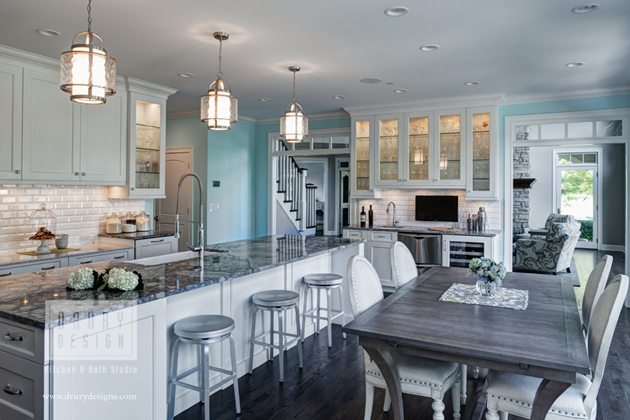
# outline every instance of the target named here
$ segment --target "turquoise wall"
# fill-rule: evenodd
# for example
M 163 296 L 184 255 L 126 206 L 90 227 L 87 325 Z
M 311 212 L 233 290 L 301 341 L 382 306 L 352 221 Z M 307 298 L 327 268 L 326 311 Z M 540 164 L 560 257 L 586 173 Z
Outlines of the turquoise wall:
M 263 124 L 256 125 L 255 134 L 255 149 L 256 157 L 255 178 L 256 182 L 255 195 L 255 236 L 259 236 L 268 234 L 269 189 L 269 155 L 268 134 L 279 132 L 279 123 Z M 309 130 L 337 128 L 350 128 L 350 117 L 316 120 L 309 120 Z

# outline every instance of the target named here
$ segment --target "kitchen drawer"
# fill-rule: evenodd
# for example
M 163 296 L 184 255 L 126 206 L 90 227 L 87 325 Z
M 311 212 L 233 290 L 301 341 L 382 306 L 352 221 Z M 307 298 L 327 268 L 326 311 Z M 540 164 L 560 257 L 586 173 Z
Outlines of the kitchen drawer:
M 172 236 L 167 237 L 155 238 L 149 239 L 137 240 L 135 243 L 135 259 L 139 259 L 163 255 L 178 252 L 178 247 L 177 240 Z
M 131 259 L 128 250 L 122 250 L 124 251 L 109 252 L 105 252 L 80 256 L 72 256 L 68 258 L 69 266 L 82 265 L 105 261 L 115 260 L 126 261 Z
M 8 320 L 0 319 L 0 353 L 7 352 L 20 356 L 39 363 L 43 363 L 44 343 L 44 331 L 36 328 L 21 324 Z
M 373 232 L 369 232 L 368 240 L 371 241 L 395 242 L 397 238 L 397 232 L 385 231 L 371 231 Z
M 0 268 L 0 278 L 9 276 L 42 271 L 48 271 L 53 269 L 67 266 L 67 259 L 63 258 L 64 259 L 52 259 L 43 261 L 36 263 L 18 264 L 20 265 L 6 266 Z
M 366 238 L 366 234 L 367 232 L 359 230 L 344 230 L 344 237 L 350 239 L 364 239 Z
M 43 418 L 44 368 L 46 367 L 10 354 L 0 352 L 0 389 L 0 418 L 13 420 L 24 419 L 39 419 Z

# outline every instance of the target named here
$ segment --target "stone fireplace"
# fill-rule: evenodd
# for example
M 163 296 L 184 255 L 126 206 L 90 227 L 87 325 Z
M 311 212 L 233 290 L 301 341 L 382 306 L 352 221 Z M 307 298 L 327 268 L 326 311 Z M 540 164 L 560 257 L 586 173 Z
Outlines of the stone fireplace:
M 525 233 L 529 227 L 529 216 L 530 188 L 515 188 L 513 190 L 513 235 Z M 528 178 L 531 176 L 530 157 L 530 147 L 513 147 L 513 178 Z

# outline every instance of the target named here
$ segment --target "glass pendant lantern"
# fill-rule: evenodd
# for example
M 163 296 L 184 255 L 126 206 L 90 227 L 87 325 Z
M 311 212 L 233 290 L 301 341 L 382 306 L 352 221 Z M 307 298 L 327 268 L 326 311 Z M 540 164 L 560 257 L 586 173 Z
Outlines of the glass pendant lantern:
M 214 32 L 213 37 L 219 41 L 219 70 L 217 74 L 217 79 L 212 82 L 206 95 L 201 98 L 201 121 L 207 124 L 208 129 L 213 130 L 229 130 L 233 124 L 238 123 L 238 100 L 231 92 L 229 85 L 222 78 L 222 42 L 229 38 L 229 34 L 222 32 Z
M 89 0 L 87 9 L 88 15 L 88 30 L 75 35 L 70 50 L 61 54 L 60 61 L 61 66 L 60 79 L 60 89 L 70 94 L 70 99 L 75 102 L 85 104 L 106 104 L 106 97 L 115 95 L 116 60 L 109 55 L 104 47 L 102 39 L 96 34 L 91 31 L 92 20 L 91 15 L 91 0 Z
M 302 107 L 296 100 L 295 90 L 296 82 L 296 74 L 301 68 L 297 66 L 290 66 L 289 69 L 293 74 L 293 97 L 289 107 L 280 121 L 280 134 L 287 143 L 296 143 L 301 142 L 304 137 L 308 134 L 308 118 L 304 115 Z

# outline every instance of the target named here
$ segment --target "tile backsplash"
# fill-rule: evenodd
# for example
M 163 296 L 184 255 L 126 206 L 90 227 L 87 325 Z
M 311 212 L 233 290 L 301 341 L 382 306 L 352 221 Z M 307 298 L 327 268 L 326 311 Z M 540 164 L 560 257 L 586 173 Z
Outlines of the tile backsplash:
M 390 189 L 382 191 L 382 197 L 378 199 L 369 199 L 359 200 L 359 206 L 357 210 L 360 212 L 361 206 L 365 206 L 366 214 L 371 204 L 374 211 L 374 221 L 375 225 L 391 225 L 392 215 L 386 213 L 387 204 L 392 201 L 396 204 L 397 217 L 402 225 L 444 226 L 453 227 L 458 227 L 458 224 L 465 223 L 468 213 L 477 213 L 480 207 L 485 207 L 488 220 L 487 228 L 493 230 L 501 230 L 501 209 L 499 201 L 488 201 L 466 200 L 465 190 L 415 190 Z M 415 220 L 415 195 L 458 195 L 459 219 L 459 223 L 447 222 L 421 222 Z
M 145 210 L 146 200 L 108 200 L 108 187 L 102 186 L 1 185 L 0 186 L 0 252 L 19 249 L 32 248 L 36 245 L 36 241 L 29 241 L 27 238 L 35 233 L 29 222 L 29 216 L 34 210 L 39 209 L 42 203 L 46 204 L 46 208 L 53 211 L 57 218 L 57 233 L 68 233 L 70 246 L 93 241 L 99 233 L 104 232 L 105 217 L 112 213 L 140 212 Z

